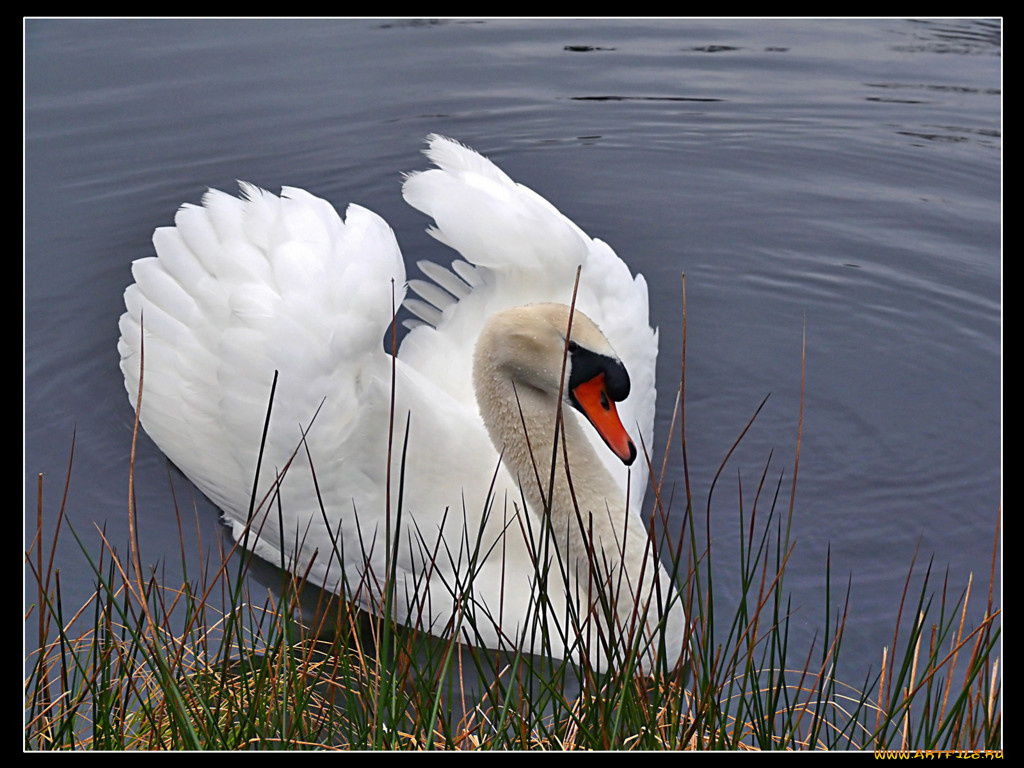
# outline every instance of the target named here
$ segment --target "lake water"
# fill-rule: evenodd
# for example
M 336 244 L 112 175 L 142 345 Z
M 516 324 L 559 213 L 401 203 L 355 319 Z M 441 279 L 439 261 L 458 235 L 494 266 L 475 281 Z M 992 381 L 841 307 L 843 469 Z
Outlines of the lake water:
M 608 242 L 651 287 L 652 322 L 660 327 L 659 398 L 655 462 L 660 465 L 679 378 L 682 337 L 681 274 L 686 273 L 686 438 L 697 525 L 703 535 L 709 488 L 720 463 L 763 397 L 771 396 L 716 485 L 709 517 L 719 599 L 725 606 L 737 596 L 738 484 L 751 495 L 771 454 L 770 486 L 781 480 L 787 509 L 799 426 L 802 344 L 806 333 L 806 384 L 787 589 L 792 595 L 794 661 L 824 623 L 825 568 L 830 557 L 834 601 L 852 586 L 840 678 L 860 683 L 890 643 L 905 575 L 915 553 L 959 593 L 973 572 L 975 619 L 982 609 L 1002 496 L 1002 103 L 1001 22 L 980 20 L 464 20 L 208 21 L 28 20 L 25 24 L 25 545 L 35 526 L 38 474 L 43 473 L 43 516 L 51 527 L 59 509 L 73 436 L 75 445 L 67 518 L 95 553 L 101 526 L 114 543 L 124 546 L 132 417 L 117 362 L 117 322 L 132 260 L 151 255 L 151 230 L 170 223 L 180 202 L 197 202 L 208 186 L 233 191 L 239 178 L 276 191 L 282 185 L 301 186 L 341 207 L 356 201 L 381 214 L 394 228 L 407 260 L 450 258 L 400 196 L 401 172 L 425 168 L 422 139 L 433 131 L 463 140 L 546 197 L 590 234 Z M 178 531 L 169 486 L 189 509 L 189 487 L 144 437 L 136 463 L 143 559 L 179 579 Z M 76 543 L 65 534 L 57 553 L 66 607 L 84 602 L 94 579 Z M 668 464 L 676 526 L 682 514 L 682 469 L 676 436 Z M 214 507 L 199 497 L 195 515 L 207 543 L 222 535 Z

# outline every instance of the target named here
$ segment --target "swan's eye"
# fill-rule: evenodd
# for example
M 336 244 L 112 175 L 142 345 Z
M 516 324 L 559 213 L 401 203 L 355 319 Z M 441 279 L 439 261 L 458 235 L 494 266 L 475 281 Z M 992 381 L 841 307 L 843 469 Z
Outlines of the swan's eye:
M 571 339 L 568 343 L 568 351 L 571 353 L 576 353 L 579 349 L 579 344 Z

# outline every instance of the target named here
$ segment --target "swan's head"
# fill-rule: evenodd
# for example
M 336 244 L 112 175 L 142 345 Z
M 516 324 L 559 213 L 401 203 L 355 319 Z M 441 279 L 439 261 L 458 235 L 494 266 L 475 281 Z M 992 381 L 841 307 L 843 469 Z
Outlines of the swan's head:
M 607 339 L 591 319 L 578 310 L 574 311 L 568 340 L 570 307 L 553 303 L 527 305 L 499 312 L 488 319 L 478 339 L 475 356 L 474 373 L 478 401 L 493 438 L 497 429 L 489 415 L 502 409 L 496 398 L 506 399 L 507 382 L 513 383 L 519 403 L 513 400 L 512 409 L 523 407 L 524 395 L 537 394 L 553 401 L 558 395 L 565 359 L 564 402 L 579 411 L 594 427 L 611 450 L 627 465 L 635 460 L 637 452 L 617 413 L 615 403 L 626 399 L 630 390 L 629 376 Z

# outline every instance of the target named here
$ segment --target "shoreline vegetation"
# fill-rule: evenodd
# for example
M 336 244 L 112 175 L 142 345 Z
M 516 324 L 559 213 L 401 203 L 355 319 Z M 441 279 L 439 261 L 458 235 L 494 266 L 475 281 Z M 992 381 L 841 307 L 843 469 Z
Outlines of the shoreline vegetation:
M 124 552 L 104 537 L 99 553 L 84 551 L 94 572 L 95 594 L 84 607 L 63 605 L 55 540 L 71 533 L 63 511 L 71 488 L 65 487 L 55 531 L 48 542 L 43 529 L 42 474 L 39 479 L 36 531 L 26 551 L 24 750 L 450 749 L 937 750 L 1001 750 L 1001 609 L 992 603 L 997 574 L 1000 509 L 986 601 L 974 585 L 939 584 L 930 564 L 910 563 L 890 646 L 880 650 L 880 669 L 846 682 L 836 672 L 848 616 L 849 584 L 834 584 L 825 564 L 825 609 L 813 648 L 805 658 L 791 658 L 785 572 L 798 538 L 790 526 L 796 489 L 802 409 L 792 476 L 764 467 L 751 498 L 740 480 L 740 552 L 720 553 L 694 529 L 692 515 L 711 515 L 711 497 L 732 453 L 760 412 L 763 401 L 730 449 L 711 485 L 706 511 L 692 508 L 686 459 L 684 389 L 681 383 L 660 472 L 644 446 L 655 500 L 651 540 L 679 585 L 690 629 L 683 656 L 661 661 L 648 675 L 638 671 L 643 641 L 602 641 L 609 661 L 604 672 L 590 666 L 588 649 L 579 663 L 476 648 L 427 635 L 389 619 L 393 580 L 385 573 L 384 604 L 370 614 L 281 570 L 279 588 L 262 590 L 246 575 L 255 557 L 241 548 L 187 541 L 186 517 L 175 500 L 182 548 L 199 547 L 207 567 L 175 584 L 164 583 L 158 570 L 142 565 L 135 540 L 140 520 L 129 490 L 129 541 Z M 686 504 L 682 535 L 668 542 L 663 531 L 674 492 L 663 483 L 672 440 L 681 445 Z M 744 587 L 735 606 L 715 597 L 711 560 L 733 557 Z M 980 620 L 972 624 L 967 612 L 981 600 L 986 607 Z M 685 299 L 682 354 L 685 368 Z M 400 453 L 401 434 L 391 442 Z

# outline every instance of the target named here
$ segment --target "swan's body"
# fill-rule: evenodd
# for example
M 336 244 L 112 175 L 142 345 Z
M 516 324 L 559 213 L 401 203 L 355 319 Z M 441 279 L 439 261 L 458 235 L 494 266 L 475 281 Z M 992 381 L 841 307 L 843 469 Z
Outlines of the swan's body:
M 595 355 L 610 383 L 624 364 L 629 398 L 618 404 L 622 421 L 651 444 L 657 335 L 648 325 L 647 288 L 602 241 L 592 240 L 544 200 L 465 147 L 435 135 L 427 153 L 438 168 L 409 176 L 403 190 L 407 202 L 435 219 L 434 236 L 462 254 L 451 270 L 420 263 L 432 282 L 409 283 L 424 299 L 404 303 L 426 321 L 409 331 L 394 361 L 381 343 L 406 289 L 404 265 L 392 232 L 378 216 L 353 204 L 343 222 L 329 203 L 287 187 L 281 197 L 244 185 L 245 200 L 212 191 L 153 235 L 158 257 L 134 262 L 119 344 L 128 395 L 135 405 L 144 350 L 142 425 L 165 454 L 222 510 L 234 536 L 262 557 L 375 610 L 380 605 L 392 537 L 397 535 L 395 618 L 443 636 L 457 632 L 469 643 L 580 657 L 574 642 L 581 625 L 592 661 L 604 665 L 598 637 L 637 631 L 659 642 L 670 667 L 681 653 L 685 620 L 670 580 L 652 553 L 639 513 L 648 477 L 643 459 L 631 468 L 621 424 L 592 429 L 577 415 L 569 378 L 583 370 L 576 349 Z M 248 510 L 274 371 L 279 375 L 251 524 Z M 552 503 L 547 501 L 559 391 L 564 405 L 564 440 L 559 439 Z M 570 343 L 565 338 L 577 266 L 582 268 Z M 624 398 L 609 387 L 602 404 Z M 561 463 L 567 452 L 571 487 Z

